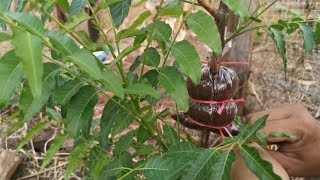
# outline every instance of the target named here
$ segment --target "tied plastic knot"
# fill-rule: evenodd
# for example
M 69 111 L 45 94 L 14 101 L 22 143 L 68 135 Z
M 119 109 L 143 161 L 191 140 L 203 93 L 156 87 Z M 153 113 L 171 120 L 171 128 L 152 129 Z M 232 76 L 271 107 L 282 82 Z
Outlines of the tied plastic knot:
M 221 115 L 224 109 L 226 104 L 230 102 L 240 103 L 245 102 L 245 99 L 239 99 L 233 100 L 233 99 L 221 101 L 209 101 L 201 100 L 193 99 L 191 96 L 190 99 L 191 101 L 200 103 L 205 104 L 221 104 L 221 105 L 217 112 L 220 116 Z

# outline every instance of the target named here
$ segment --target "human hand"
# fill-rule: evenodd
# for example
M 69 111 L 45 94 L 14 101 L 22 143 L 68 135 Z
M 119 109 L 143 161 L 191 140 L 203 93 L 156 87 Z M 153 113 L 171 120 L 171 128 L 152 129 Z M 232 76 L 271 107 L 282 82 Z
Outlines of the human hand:
M 266 114 L 269 114 L 265 128 L 261 129 L 264 134 L 275 133 L 287 133 L 295 135 L 296 139 L 284 138 L 276 138 L 268 140 L 268 144 L 276 144 L 279 148 L 275 151 L 269 151 L 270 155 L 281 164 L 290 176 L 303 177 L 311 177 L 320 175 L 320 124 L 314 119 L 303 105 L 299 104 L 286 104 L 274 109 L 256 113 L 253 114 L 251 119 L 253 123 L 260 117 Z

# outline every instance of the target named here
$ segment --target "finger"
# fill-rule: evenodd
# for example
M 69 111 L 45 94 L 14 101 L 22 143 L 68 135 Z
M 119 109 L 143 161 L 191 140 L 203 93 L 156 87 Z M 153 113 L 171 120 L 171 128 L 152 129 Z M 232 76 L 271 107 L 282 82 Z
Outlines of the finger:
M 251 117 L 253 123 L 254 122 L 258 120 L 258 119 L 264 115 L 269 115 L 268 117 L 268 121 L 273 120 L 279 120 L 288 118 L 292 116 L 295 112 L 295 110 L 299 110 L 303 109 L 303 105 L 299 104 L 283 104 L 283 105 L 264 111 L 258 112 L 248 115 L 248 117 Z
M 296 159 L 286 155 L 287 154 L 275 151 L 268 151 L 269 153 L 276 161 L 280 163 L 282 167 L 286 170 L 287 173 L 291 176 L 295 174 L 296 174 L 296 167 L 300 167 L 301 165 L 300 161 Z
M 295 138 L 291 137 L 277 137 L 269 138 L 268 141 L 270 143 L 281 143 L 283 142 L 294 143 L 300 140 L 302 136 L 301 131 L 300 133 L 299 128 L 293 126 L 287 125 L 293 120 L 290 118 L 286 119 L 281 120 L 283 121 L 267 121 L 265 127 L 259 132 L 261 132 L 267 135 L 274 133 L 285 134 L 291 135 L 295 136 Z

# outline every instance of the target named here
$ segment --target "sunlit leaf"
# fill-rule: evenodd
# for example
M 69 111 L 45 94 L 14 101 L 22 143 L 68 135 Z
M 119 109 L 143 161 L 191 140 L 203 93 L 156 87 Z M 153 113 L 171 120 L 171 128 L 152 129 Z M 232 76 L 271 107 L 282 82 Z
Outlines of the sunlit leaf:
M 183 111 L 187 111 L 189 107 L 189 97 L 183 76 L 180 73 L 176 68 L 168 66 L 165 66 L 161 71 L 158 78 L 161 86 L 165 88 L 165 89 L 173 98 L 179 107 L 181 107 Z
M 201 71 L 202 67 L 200 58 L 195 48 L 188 41 L 184 40 L 183 41 L 177 42 L 172 48 L 172 54 L 177 62 L 178 62 L 181 68 L 182 68 L 186 75 L 190 76 L 191 80 L 196 84 L 199 84 L 201 79 Z
M 187 18 L 187 23 L 190 28 L 207 46 L 218 56 L 220 56 L 222 52 L 222 45 L 219 30 L 214 20 L 211 16 L 206 13 L 202 11 L 197 11 L 197 12 L 193 14 Z
M 57 32 L 49 31 L 47 34 L 49 38 L 50 42 L 57 50 L 64 55 L 71 55 L 74 53 L 75 53 L 80 50 L 80 49 L 74 41 L 69 37 L 59 32 Z
M 31 34 L 27 32 L 23 32 L 15 29 L 13 39 L 13 43 L 15 46 L 15 53 L 20 59 L 22 63 L 24 72 L 26 75 L 33 97 L 38 98 L 39 98 L 41 94 L 42 78 L 43 72 L 42 53 L 44 46 L 42 43 L 42 40 L 38 37 Z
M 241 16 L 240 17 L 244 18 L 248 18 L 250 16 L 249 14 L 249 10 L 248 10 L 249 8 L 245 5 L 243 0 L 220 0 L 228 6 L 228 8 L 237 14 Z
M 129 86 L 124 90 L 126 92 L 124 93 L 131 94 L 135 94 L 141 96 L 141 97 L 146 96 L 148 95 L 153 97 L 157 99 L 159 99 L 161 97 L 161 93 L 155 89 L 150 86 L 143 84 L 136 83 L 138 84 L 133 84 Z
M 45 34 L 44 25 L 40 19 L 35 16 L 28 13 L 20 13 L 12 12 L 8 12 L 4 14 L 11 19 L 17 22 L 18 24 L 19 25 L 24 28 L 28 31 L 34 34 L 43 35 Z M 26 32 L 22 33 L 21 31 L 22 34 L 26 34 Z M 25 41 L 23 40 L 21 39 L 21 41 Z
M 8 52 L 0 59 L 0 83 L 2 87 L 0 89 L 0 110 L 6 106 L 11 99 L 17 87 L 18 88 L 19 87 L 23 77 L 23 72 L 22 65 L 19 59 L 15 54 L 13 50 Z
M 151 14 L 151 12 L 149 11 L 144 11 L 146 12 L 142 12 L 138 17 L 138 18 L 135 19 L 133 23 L 129 26 L 128 30 L 132 30 L 135 29 L 143 23 Z
M 102 72 L 98 63 L 95 59 L 88 51 L 84 49 L 80 49 L 71 55 L 64 58 L 67 60 L 72 62 L 78 66 L 80 70 L 84 71 L 86 73 L 96 80 L 100 80 L 102 77 Z
M 122 84 L 122 82 L 119 78 L 114 72 L 110 71 L 103 71 L 102 76 L 102 78 L 100 80 L 102 84 L 106 86 L 106 88 L 107 88 L 114 93 L 114 94 L 122 99 L 124 96 L 124 92 Z
M 69 31 L 73 29 L 81 23 L 90 19 L 90 16 L 85 12 L 80 12 L 76 14 L 69 19 L 65 24 L 65 26 L 67 29 Z

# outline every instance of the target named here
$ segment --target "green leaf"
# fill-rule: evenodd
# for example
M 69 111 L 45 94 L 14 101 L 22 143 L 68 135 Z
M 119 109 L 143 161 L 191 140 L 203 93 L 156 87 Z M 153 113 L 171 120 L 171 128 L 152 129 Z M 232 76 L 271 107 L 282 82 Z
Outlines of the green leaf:
M 171 127 L 168 125 L 164 125 L 163 128 L 163 135 L 167 145 L 172 146 L 170 145 L 174 145 L 180 142 L 180 138 L 176 131 Z
M 68 131 L 71 136 L 75 138 L 82 136 L 86 138 L 89 136 L 91 124 L 93 113 L 93 109 L 98 101 L 98 97 L 96 93 L 95 89 L 88 85 L 87 86 L 83 86 L 77 93 L 76 95 L 72 97 L 70 103 L 67 107 L 67 114 L 66 123 Z
M 4 133 L 8 136 L 15 132 L 25 124 L 25 122 L 20 120 L 19 120 L 13 124 L 13 125 Z
M 100 78 L 101 83 L 105 86 L 117 96 L 122 99 L 124 96 L 124 92 L 122 84 L 122 82 L 119 78 L 114 72 L 110 71 L 103 71 L 102 76 L 101 80 Z
M 58 0 L 58 2 L 57 2 L 59 6 L 60 7 L 66 12 L 70 12 L 70 6 L 68 0 Z
M 0 83 L 2 86 L 0 89 L 0 110 L 6 106 L 15 92 L 15 90 L 19 87 L 23 77 L 23 71 L 22 66 L 19 59 L 15 54 L 13 50 L 12 50 L 8 52 L 0 59 Z
M 24 28 L 28 31 L 34 34 L 36 34 L 42 36 L 45 34 L 44 25 L 40 19 L 33 15 L 26 13 L 22 13 L 8 12 L 4 15 L 15 21 L 19 24 L 18 25 Z M 21 43 L 22 42 L 25 40 L 21 39 Z M 26 32 L 22 33 L 21 31 L 22 34 L 26 34 Z
M 159 66 L 160 62 L 160 56 L 156 49 L 151 47 L 152 48 L 149 48 L 145 49 L 145 50 L 142 56 L 144 64 L 147 66 L 153 67 L 156 68 Z
M 241 129 L 241 131 L 239 135 L 239 137 L 243 140 L 241 141 L 246 142 L 250 140 L 251 140 L 251 138 L 256 136 L 258 131 L 264 127 L 267 119 L 268 117 L 268 115 L 265 115 L 261 117 L 251 126 L 245 126 L 245 128 Z
M 61 53 L 64 55 L 68 55 L 77 54 L 75 53 L 81 49 L 77 46 L 77 45 L 70 37 L 66 36 L 63 34 L 59 32 L 48 31 L 47 35 L 49 38 L 50 43 Z
M 153 69 L 149 71 L 144 74 L 141 78 L 141 80 L 147 84 L 151 85 L 152 87 L 156 87 L 158 84 L 158 78 L 159 74 L 157 70 L 155 69 Z
M 216 161 L 214 164 L 212 168 L 211 175 L 209 178 L 209 179 L 222 180 L 228 180 L 232 179 L 231 177 L 232 171 L 231 173 L 233 163 L 236 159 L 236 155 L 234 151 L 228 151 L 226 152 L 221 153 L 216 157 Z
M 128 132 L 128 133 L 120 138 L 115 144 L 114 155 L 118 155 L 128 150 L 130 147 L 133 141 L 133 134 L 132 132 Z
M 320 44 L 320 23 L 319 21 L 316 25 L 315 38 L 315 44 L 318 45 Z
M 70 6 L 70 12 L 69 16 L 71 17 L 83 11 L 84 11 L 85 6 L 87 2 L 87 0 L 72 0 L 72 2 Z
M 8 11 L 13 0 L 4 0 L 0 1 L 0 12 L 7 12 Z
M 188 41 L 184 40 L 183 41 L 177 42 L 172 48 L 172 54 L 177 62 L 178 62 L 180 66 L 186 75 L 190 76 L 191 80 L 196 84 L 199 84 L 201 79 L 201 71 L 202 67 L 200 58 L 196 50 L 193 45 L 191 45 Z
M 16 12 L 21 12 L 24 8 L 28 2 L 28 0 L 18 0 L 17 7 L 16 8 Z
M 21 120 L 25 122 L 31 119 L 34 115 L 40 111 L 43 106 L 47 103 L 49 98 L 53 92 L 56 87 L 57 83 L 56 78 L 59 72 L 59 66 L 56 65 L 52 63 L 45 63 L 44 65 L 44 69 L 43 82 L 40 87 L 42 92 L 40 97 L 39 98 L 35 98 L 32 96 L 30 96 L 31 92 L 31 88 L 25 83 L 21 93 L 19 104 L 20 110 L 20 114 Z
M 62 134 L 55 138 L 55 139 L 52 144 L 51 144 L 49 149 L 46 154 L 45 158 L 43 160 L 41 167 L 41 169 L 43 169 L 49 164 L 53 157 L 59 150 L 62 146 L 64 142 L 68 137 L 68 134 Z
M 89 143 L 81 143 L 83 144 L 78 144 L 73 151 L 72 151 L 68 160 L 68 163 L 67 168 L 65 174 L 65 179 L 69 179 L 69 178 L 73 172 L 74 173 L 81 164 L 82 160 L 83 159 L 88 156 L 88 152 L 91 148 L 91 144 Z
M 88 51 L 84 49 L 81 49 L 79 50 L 70 56 L 65 57 L 65 59 L 70 61 L 72 62 L 79 67 L 79 69 L 83 71 L 89 75 L 94 79 L 96 80 L 100 80 L 102 77 L 102 73 L 98 63 L 97 62 L 93 56 Z
M 177 69 L 173 67 L 167 66 L 161 70 L 161 71 L 158 78 L 159 80 L 160 85 L 165 88 L 165 89 L 173 98 L 179 107 L 181 107 L 183 111 L 187 111 L 189 107 L 189 96 L 187 90 L 185 81 L 183 77 Z
M 195 145 L 189 142 L 181 142 L 174 144 L 168 148 L 168 152 L 164 155 L 164 157 L 173 158 L 181 157 L 194 154 L 199 154 Z
M 171 0 L 166 6 L 159 10 L 159 11 L 158 15 L 161 16 L 178 16 L 183 14 L 184 13 L 183 8 L 183 3 L 181 1 L 177 0 Z
M 276 180 L 281 180 L 281 178 L 276 174 L 273 171 L 272 165 L 267 161 L 262 159 L 260 155 L 258 150 L 252 147 L 246 146 L 248 145 L 243 144 L 240 148 L 241 149 L 240 152 L 246 166 L 261 180 L 271 180 L 269 179 Z
M 12 0 L 3 0 L 1 1 L 0 2 L 0 14 L 1 12 L 5 12 L 9 11 L 11 3 L 12 3 Z M 6 25 L 5 23 L 0 21 L 0 26 L 4 31 L 7 30 Z
M 159 99 L 161 97 L 161 93 L 152 87 L 148 85 L 142 84 L 136 83 L 138 84 L 133 84 L 127 87 L 124 91 L 128 94 L 135 94 L 141 96 L 141 97 L 146 96 L 148 95 L 157 99 Z
M 222 45 L 219 30 L 215 22 L 210 15 L 202 11 L 197 11 L 197 12 L 188 17 L 187 20 L 188 27 L 205 43 L 218 57 L 222 54 Z
M 274 28 L 270 28 L 270 29 L 273 34 L 273 39 L 275 42 L 281 56 L 283 61 L 283 64 L 285 73 L 286 75 L 287 70 L 287 66 L 286 49 L 286 42 L 285 42 L 283 33 L 279 30 Z
M 169 24 L 166 23 L 161 21 L 158 21 L 152 24 L 152 28 L 154 28 L 154 39 L 159 40 L 157 41 L 167 42 L 171 36 L 172 34 L 172 30 Z
M 112 67 L 121 60 L 128 55 L 134 51 L 141 47 L 141 45 L 140 44 L 136 44 L 138 45 L 131 46 L 123 50 L 112 62 L 109 66 L 110 67 Z
M 199 179 L 199 180 L 203 179 L 207 179 L 209 175 L 210 170 L 216 162 L 216 160 L 217 156 L 221 153 L 219 150 L 215 149 L 204 149 L 206 150 L 202 150 L 195 160 L 191 163 L 191 165 L 187 170 L 186 168 L 186 173 L 182 176 L 182 180 L 188 179 Z
M 49 118 L 49 120 L 62 121 L 62 118 L 61 113 L 54 109 L 49 107 L 46 107 L 46 112 Z
M 245 5 L 243 0 L 220 0 L 228 6 L 228 8 L 237 14 L 241 17 L 243 18 L 247 18 L 251 15 L 249 15 L 248 7 Z
M 118 119 L 114 124 L 111 132 L 112 138 L 116 135 L 120 133 L 124 130 L 130 126 L 135 118 L 133 115 L 125 111 L 128 109 L 134 109 L 134 107 L 133 105 L 128 103 L 129 104 L 122 104 L 124 109 L 125 110 L 120 111 L 117 115 L 117 119 Z M 122 120 L 119 120 L 120 119 Z
M 306 23 L 298 23 L 301 30 L 302 30 L 304 38 L 304 42 L 305 48 L 307 54 L 311 54 L 315 46 L 315 34 L 310 26 Z
M 267 135 L 268 140 L 269 139 L 276 138 L 284 138 L 292 140 L 296 140 L 297 138 L 297 136 L 292 134 L 284 133 L 274 132 Z
M 91 17 L 85 12 L 78 12 L 80 13 L 76 14 L 69 19 L 68 22 L 65 23 L 65 26 L 68 31 L 70 31 L 83 22 L 89 20 Z
M 122 0 L 104 0 L 106 4 L 106 7 L 108 7 L 113 4 L 119 2 L 124 1 Z
M 199 152 L 197 151 L 195 146 L 190 143 L 186 142 L 181 142 L 183 143 L 178 143 L 169 147 L 168 152 L 161 158 L 155 158 L 148 160 L 145 166 L 145 169 L 144 174 L 147 178 L 148 179 L 166 179 L 171 180 L 182 179 L 180 178 L 185 172 L 186 174 L 186 169 L 190 166 L 193 161 L 197 159 Z
M 100 127 L 101 129 L 99 133 L 99 141 L 101 148 L 105 150 L 109 149 L 110 145 L 111 145 L 109 141 L 108 140 L 110 134 L 114 135 L 116 135 L 111 133 L 113 133 L 121 131 L 121 129 L 124 130 L 120 126 L 123 120 L 124 121 L 123 123 L 129 122 L 131 121 L 132 123 L 132 118 L 133 118 L 132 114 L 128 113 L 128 111 L 120 102 L 116 102 L 116 100 L 109 100 L 105 106 L 102 115 L 100 123 Z M 116 121 L 119 125 L 115 125 Z M 118 128 L 112 129 L 115 127 L 114 126 Z
M 11 39 L 11 35 L 10 37 L 8 34 L 1 32 L 0 33 L 0 42 L 6 41 L 10 39 Z
M 143 145 L 140 147 L 136 148 L 136 155 L 141 156 L 150 155 L 154 152 L 156 151 L 155 147 L 154 147 L 151 145 Z
M 122 24 L 124 20 L 128 15 L 132 0 L 123 0 L 123 1 L 115 3 L 110 6 L 110 12 L 113 20 L 116 27 L 117 28 L 119 28 L 121 24 Z
M 118 34 L 117 32 L 116 38 L 116 42 L 120 42 L 120 40 L 125 39 L 131 37 L 142 35 L 146 34 L 147 32 L 143 30 L 134 30 L 136 29 L 132 30 L 127 29 L 122 31 L 121 30 Z
M 22 63 L 24 71 L 31 89 L 32 94 L 35 98 L 39 98 L 41 94 L 41 88 L 43 71 L 42 56 L 42 52 L 44 47 L 40 38 L 29 33 L 16 30 L 15 29 L 13 39 L 12 41 L 16 48 L 15 49 L 15 53 L 20 59 Z
M 137 130 L 136 132 L 137 142 L 142 144 L 143 143 L 152 137 L 152 134 L 146 129 L 142 126 L 140 126 Z
M 129 30 L 133 30 L 140 26 L 151 14 L 151 13 L 150 11 L 146 11 L 142 13 L 141 13 L 138 18 L 137 17 L 128 29 Z
M 104 178 L 102 175 L 104 170 L 109 162 L 110 162 L 110 160 L 105 154 L 102 149 L 100 149 L 97 147 L 95 147 L 91 152 L 88 160 L 90 177 L 93 179 L 95 179 L 99 180 Z
M 49 0 L 46 2 L 45 3 L 44 7 L 43 5 L 43 10 L 45 11 L 49 11 L 51 8 L 57 4 L 58 0 Z
M 36 126 L 29 131 L 28 131 L 26 136 L 21 140 L 17 148 L 18 151 L 22 149 L 21 148 L 25 145 L 33 138 L 41 131 L 45 128 L 47 127 L 48 123 L 49 122 L 39 122 Z
M 70 80 L 65 83 L 61 86 L 56 89 L 52 97 L 54 102 L 54 103 L 62 105 L 64 105 L 69 102 L 70 99 L 78 92 L 80 88 L 84 85 L 83 82 L 77 79 L 73 80 Z

